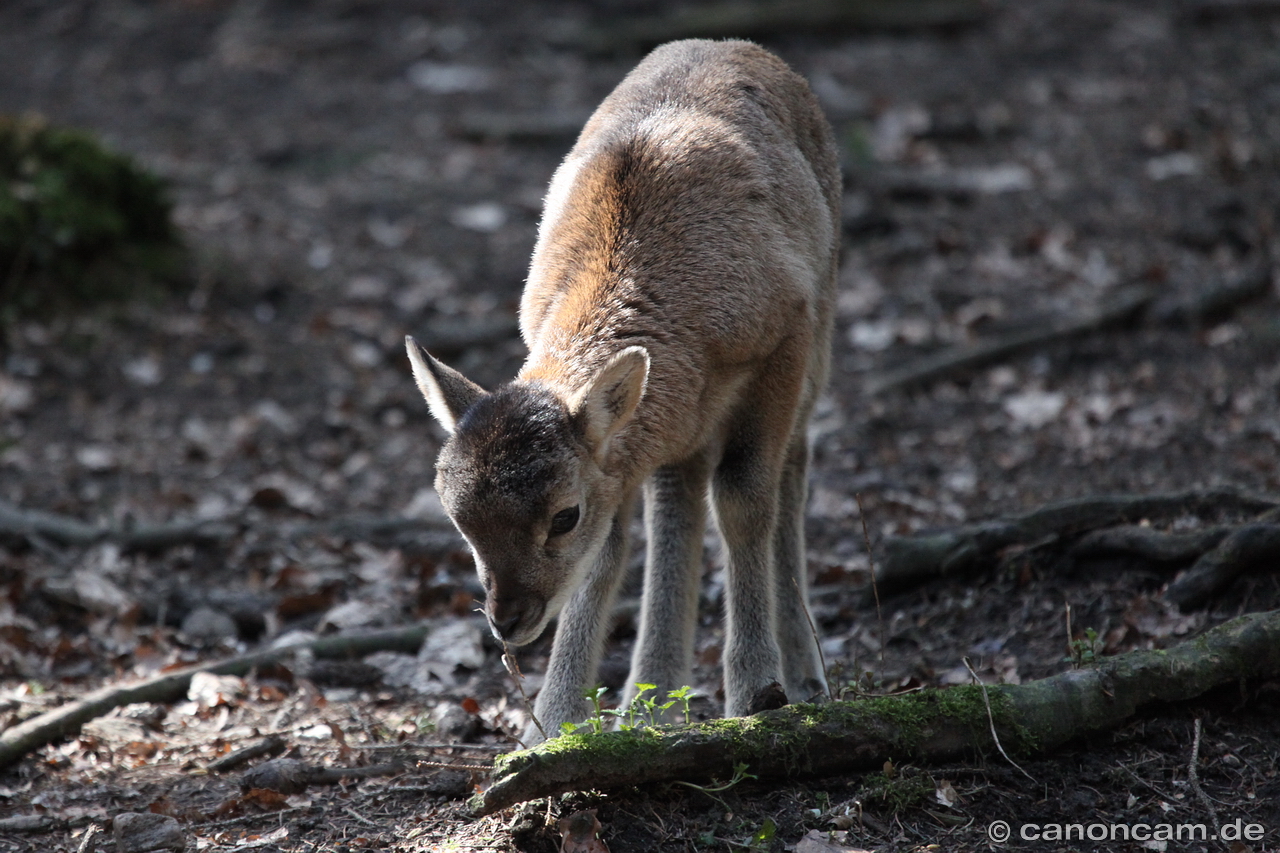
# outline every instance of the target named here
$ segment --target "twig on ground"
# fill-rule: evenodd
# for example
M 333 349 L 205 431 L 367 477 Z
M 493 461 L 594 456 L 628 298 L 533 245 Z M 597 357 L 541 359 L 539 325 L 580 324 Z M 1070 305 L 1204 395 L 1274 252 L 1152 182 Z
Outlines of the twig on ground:
M 1221 829 L 1219 817 L 1216 810 L 1199 783 L 1198 772 L 1198 765 L 1202 731 L 1202 720 L 1198 715 L 1194 720 L 1194 732 L 1192 749 L 1188 767 L 1188 783 L 1204 807 L 1210 814 L 1214 826 L 1215 838 L 1219 835 Z
M 1009 756 L 1002 745 L 995 725 L 995 721 L 986 687 L 972 667 L 969 659 L 965 656 L 963 663 L 973 679 L 974 684 L 978 686 L 981 690 L 993 741 L 1000 753 L 1007 762 L 1033 783 L 1038 781 L 1026 771 Z
M 210 762 L 207 766 L 207 770 L 216 773 L 222 773 L 264 756 L 276 756 L 284 752 L 287 747 L 285 740 L 277 735 L 271 735 L 257 742 L 233 751 Z
M 383 825 L 367 818 L 360 814 L 350 807 L 345 807 L 343 811 L 358 822 L 363 825 L 380 829 L 384 829 Z
M 1238 306 L 1263 296 L 1270 291 L 1272 278 L 1272 262 L 1268 259 L 1211 283 L 1198 292 L 1188 296 L 1160 299 L 1153 303 L 1146 312 L 1146 319 L 1155 324 L 1196 326 L 1222 316 Z
M 516 660 L 507 643 L 502 641 L 503 653 L 502 659 L 505 667 L 514 680 L 530 718 L 545 741 L 549 737 L 535 713 L 533 706 L 524 690 L 522 673 Z M 520 742 L 521 747 L 525 745 Z
M 154 524 L 129 523 L 113 525 L 93 525 L 63 515 L 39 510 L 25 509 L 0 500 L 0 538 L 12 537 L 30 541 L 41 539 L 64 545 L 87 546 L 106 541 L 114 542 L 127 550 L 155 550 L 193 542 L 219 542 L 231 537 L 236 531 L 235 525 L 223 521 L 193 520 Z
M 402 762 L 390 762 L 381 764 L 349 767 L 317 766 L 298 759 L 288 758 L 276 758 L 251 768 L 241 775 L 241 788 L 246 791 L 254 789 L 269 789 L 288 795 L 303 792 L 308 786 L 337 784 L 347 780 L 363 779 L 394 775 L 404 772 L 406 768 Z
M 449 125 L 451 131 L 465 138 L 486 141 L 532 141 L 536 142 L 570 140 L 576 137 L 590 116 L 588 111 L 570 110 L 555 112 L 540 111 L 519 113 L 507 111 L 473 110 L 461 114 L 457 120 Z M 511 336 L 517 333 L 513 328 Z M 439 349 L 433 345 L 433 352 Z
M 123 705 L 142 702 L 172 702 L 184 696 L 194 675 L 202 671 L 220 675 L 243 675 L 254 669 L 286 660 L 300 652 L 309 652 L 315 656 L 324 658 L 365 655 L 377 651 L 415 651 L 421 644 L 430 627 L 422 624 L 403 628 L 324 637 L 251 653 L 218 662 L 194 665 L 181 670 L 162 674 L 128 685 L 108 685 L 78 701 L 59 707 L 9 728 L 0 734 L 0 767 L 8 766 L 38 747 L 77 732 L 83 724 Z
M 258 812 L 220 820 L 194 823 L 190 825 L 192 829 L 207 832 L 234 826 L 253 823 L 258 821 L 275 820 L 283 823 L 283 818 L 296 813 L 309 810 L 309 807 L 290 807 L 266 813 Z
M 819 655 L 821 669 L 827 698 L 834 699 L 826 674 L 827 670 L 822 645 L 811 614 L 805 601 L 805 614 L 810 629 L 811 635 Z M 803 598 L 798 581 L 792 576 L 792 582 L 797 594 Z M 806 701 L 811 701 L 813 697 L 807 697 Z

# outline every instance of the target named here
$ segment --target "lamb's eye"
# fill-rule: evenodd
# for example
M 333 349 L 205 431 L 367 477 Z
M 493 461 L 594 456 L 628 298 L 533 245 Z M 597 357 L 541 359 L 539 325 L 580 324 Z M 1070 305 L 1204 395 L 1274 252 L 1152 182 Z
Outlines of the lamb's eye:
M 549 537 L 561 536 L 573 530 L 579 521 L 580 511 L 578 506 L 574 505 L 558 512 L 553 516 L 549 530 Z

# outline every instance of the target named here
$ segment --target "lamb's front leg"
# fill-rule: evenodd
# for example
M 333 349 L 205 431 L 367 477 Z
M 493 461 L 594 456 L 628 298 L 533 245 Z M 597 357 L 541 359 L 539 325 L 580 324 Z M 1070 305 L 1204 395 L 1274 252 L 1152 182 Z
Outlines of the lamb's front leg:
M 547 737 L 559 736 L 564 722 L 579 723 L 588 717 L 589 705 L 584 696 L 585 690 L 594 685 L 616 595 L 622 577 L 629 544 L 629 526 L 635 499 L 631 497 L 624 501 L 615 517 L 607 538 L 583 585 L 575 592 L 561 612 L 543 685 L 535 703 L 534 713 Z M 532 721 L 523 734 L 524 744 L 531 746 L 543 740 L 543 735 Z
M 773 682 L 783 683 L 780 649 L 777 642 L 775 587 L 773 565 L 773 541 L 777 515 L 777 465 L 771 465 L 757 444 L 731 444 L 713 479 L 716 516 L 726 550 L 726 636 L 724 658 L 725 715 L 730 717 L 747 715 L 753 696 Z
M 636 692 L 635 683 L 651 683 L 657 686 L 657 699 L 690 683 L 706 521 L 709 463 L 703 455 L 656 471 L 645 484 L 646 560 L 639 632 L 632 658 L 630 678 L 623 697 L 624 707 L 629 705 Z

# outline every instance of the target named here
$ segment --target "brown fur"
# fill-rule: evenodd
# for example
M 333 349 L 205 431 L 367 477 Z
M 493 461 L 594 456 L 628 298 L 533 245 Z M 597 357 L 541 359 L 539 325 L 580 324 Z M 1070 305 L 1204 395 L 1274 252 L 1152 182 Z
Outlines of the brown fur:
M 645 595 L 632 678 L 673 689 L 688 680 L 708 492 L 726 548 L 728 565 L 726 671 L 727 711 L 742 714 L 755 691 L 777 679 L 796 700 L 822 688 L 822 676 L 805 612 L 802 516 L 807 462 L 806 423 L 827 374 L 839 222 L 839 175 L 830 131 L 808 86 L 773 55 L 750 43 L 691 40 L 658 47 L 601 104 L 552 182 L 521 308 L 521 330 L 531 353 L 515 381 L 489 395 L 410 344 L 416 378 L 439 420 L 453 432 L 439 460 L 437 486 L 448 511 L 475 550 L 495 632 L 516 643 L 530 641 L 563 609 L 538 715 L 550 729 L 586 714 L 580 691 L 592 681 L 625 554 L 628 520 L 638 492 L 644 489 L 649 541 Z M 554 526 L 575 508 L 580 516 L 572 531 L 556 534 Z

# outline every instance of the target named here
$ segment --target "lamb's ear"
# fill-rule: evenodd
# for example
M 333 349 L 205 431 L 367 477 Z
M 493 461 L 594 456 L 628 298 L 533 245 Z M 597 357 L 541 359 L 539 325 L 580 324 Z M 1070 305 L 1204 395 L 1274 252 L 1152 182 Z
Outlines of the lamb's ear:
M 457 371 L 443 364 L 421 348 L 411 336 L 405 336 L 406 348 L 416 383 L 427 402 L 432 414 L 448 433 L 453 432 L 459 419 L 472 404 L 486 393 L 482 388 L 469 380 Z
M 649 355 L 645 347 L 633 346 L 616 353 L 568 402 L 570 410 L 583 427 L 585 438 L 597 461 L 603 462 L 607 455 L 609 442 L 633 416 L 645 391 L 650 365 Z

